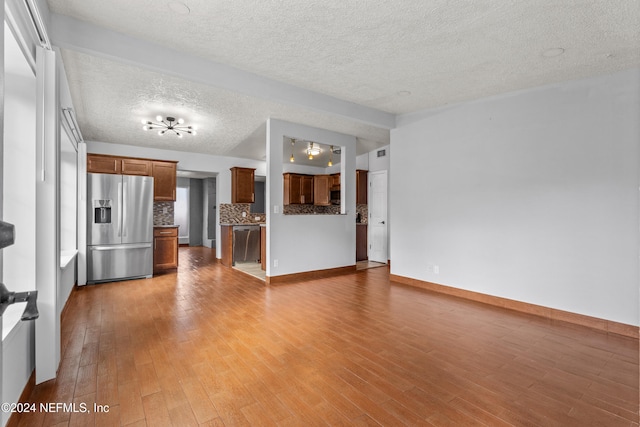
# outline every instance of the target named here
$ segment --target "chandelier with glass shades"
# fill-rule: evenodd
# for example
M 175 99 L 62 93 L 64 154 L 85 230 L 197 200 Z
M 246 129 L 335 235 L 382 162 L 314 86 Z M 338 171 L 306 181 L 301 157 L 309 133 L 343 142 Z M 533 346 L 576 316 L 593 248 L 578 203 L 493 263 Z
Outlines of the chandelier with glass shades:
M 162 116 L 158 115 L 155 122 L 142 119 L 141 121 L 143 125 L 143 130 L 147 131 L 150 130 L 158 130 L 158 135 L 163 135 L 169 131 L 175 133 L 180 138 L 182 138 L 184 133 L 187 133 L 192 135 L 196 135 L 196 126 L 184 125 L 184 120 L 181 118 L 176 119 L 176 118 L 168 116 L 164 120 Z

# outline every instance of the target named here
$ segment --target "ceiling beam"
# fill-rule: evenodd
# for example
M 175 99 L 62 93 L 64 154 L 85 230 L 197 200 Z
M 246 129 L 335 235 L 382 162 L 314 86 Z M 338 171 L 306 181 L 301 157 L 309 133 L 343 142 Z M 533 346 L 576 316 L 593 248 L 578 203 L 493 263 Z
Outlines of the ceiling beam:
M 64 49 L 69 49 L 151 70 L 157 72 L 267 100 L 300 107 L 345 118 L 384 129 L 391 129 L 395 127 L 396 115 L 270 79 L 220 63 L 212 61 L 113 31 L 65 15 L 51 14 L 51 38 L 54 45 Z

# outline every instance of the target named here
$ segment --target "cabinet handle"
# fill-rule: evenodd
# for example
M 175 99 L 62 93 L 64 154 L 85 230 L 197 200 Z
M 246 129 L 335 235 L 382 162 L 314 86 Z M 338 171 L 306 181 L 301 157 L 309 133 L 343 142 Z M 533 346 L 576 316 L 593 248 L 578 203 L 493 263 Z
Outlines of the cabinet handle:
M 160 234 L 172 234 L 172 232 L 170 231 L 161 231 Z

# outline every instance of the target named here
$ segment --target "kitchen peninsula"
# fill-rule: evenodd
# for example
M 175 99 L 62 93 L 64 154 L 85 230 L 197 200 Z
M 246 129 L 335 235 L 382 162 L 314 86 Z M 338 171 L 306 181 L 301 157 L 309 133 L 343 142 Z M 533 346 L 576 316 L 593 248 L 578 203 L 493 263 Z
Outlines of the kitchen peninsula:
M 221 246 L 221 263 L 226 266 L 231 267 L 237 262 L 261 262 L 260 248 L 261 244 L 260 225 L 264 225 L 266 221 L 266 214 L 262 213 L 250 213 L 250 203 L 222 204 L 220 206 Z

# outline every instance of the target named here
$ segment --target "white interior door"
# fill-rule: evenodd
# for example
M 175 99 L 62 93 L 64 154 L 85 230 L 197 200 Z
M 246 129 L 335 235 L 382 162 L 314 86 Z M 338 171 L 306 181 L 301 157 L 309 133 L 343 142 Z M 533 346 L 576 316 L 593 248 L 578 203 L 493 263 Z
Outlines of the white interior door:
M 387 237 L 388 230 L 387 209 L 387 171 L 379 171 L 368 173 L 369 181 L 368 210 L 369 214 L 368 229 L 369 251 L 368 256 L 369 260 L 378 262 L 387 263 L 388 258 Z

